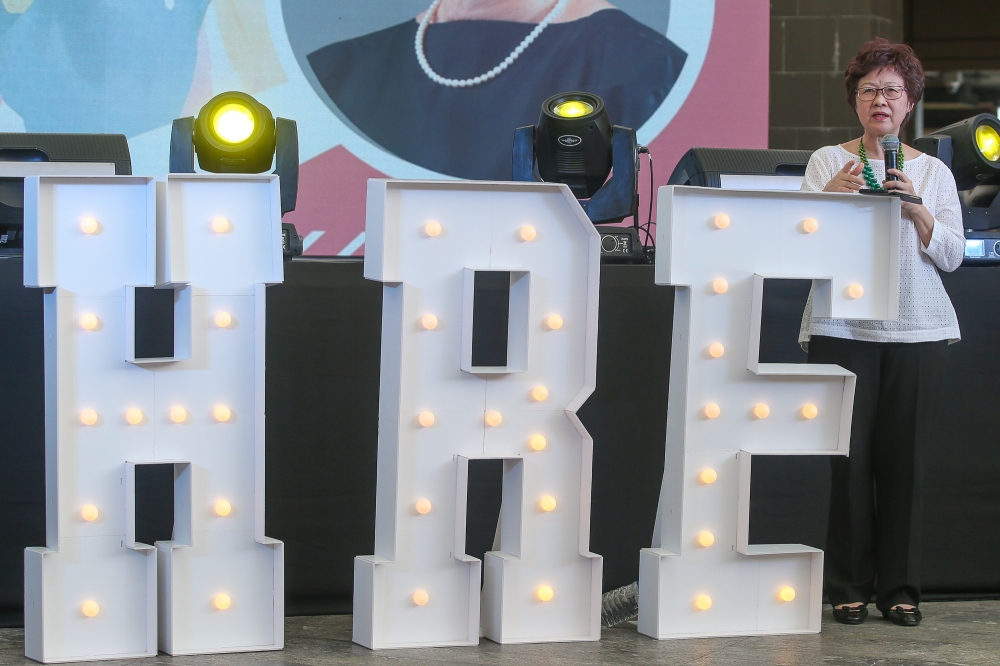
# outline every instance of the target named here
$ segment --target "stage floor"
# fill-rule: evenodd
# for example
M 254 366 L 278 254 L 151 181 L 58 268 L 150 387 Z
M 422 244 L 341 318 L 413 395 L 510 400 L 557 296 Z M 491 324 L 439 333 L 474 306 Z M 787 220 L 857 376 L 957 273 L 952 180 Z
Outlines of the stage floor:
M 898 627 L 878 617 L 870 617 L 863 626 L 851 627 L 834 623 L 828 606 L 824 612 L 822 633 L 810 635 L 656 641 L 638 634 L 632 624 L 604 630 L 601 642 L 502 646 L 484 639 L 477 648 L 427 648 L 373 652 L 351 643 L 351 615 L 286 618 L 286 648 L 279 652 L 253 653 L 172 658 L 162 654 L 155 659 L 94 662 L 104 664 L 181 664 L 188 666 L 220 664 L 289 665 L 390 664 L 397 666 L 432 664 L 549 665 L 628 664 L 651 664 L 705 666 L 819 666 L 941 666 L 994 666 L 1000 662 L 1000 600 L 923 603 L 924 622 L 916 629 Z M 23 629 L 0 629 L 0 664 L 35 664 L 23 656 Z

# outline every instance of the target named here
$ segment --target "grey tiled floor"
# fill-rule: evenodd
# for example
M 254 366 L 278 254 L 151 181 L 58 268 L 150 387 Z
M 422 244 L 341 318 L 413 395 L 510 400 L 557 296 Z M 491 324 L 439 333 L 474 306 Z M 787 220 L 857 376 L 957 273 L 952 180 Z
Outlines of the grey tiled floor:
M 373 652 L 351 643 L 351 616 L 294 617 L 286 619 L 286 649 L 276 652 L 170 658 L 161 654 L 155 659 L 101 662 L 105 664 L 147 664 L 200 665 L 229 664 L 307 666 L 354 664 L 377 664 L 399 666 L 467 664 L 519 665 L 661 664 L 675 666 L 796 666 L 800 665 L 845 666 L 995 666 L 1000 664 L 1000 601 L 923 603 L 924 620 L 920 628 L 901 628 L 881 619 L 877 612 L 862 626 L 850 627 L 834 623 L 828 607 L 824 613 L 822 633 L 813 635 L 656 641 L 638 634 L 632 625 L 604 630 L 601 642 L 502 646 L 484 639 L 476 648 L 428 648 Z M 0 629 L 0 664 L 34 664 L 23 656 L 23 631 L 18 629 Z

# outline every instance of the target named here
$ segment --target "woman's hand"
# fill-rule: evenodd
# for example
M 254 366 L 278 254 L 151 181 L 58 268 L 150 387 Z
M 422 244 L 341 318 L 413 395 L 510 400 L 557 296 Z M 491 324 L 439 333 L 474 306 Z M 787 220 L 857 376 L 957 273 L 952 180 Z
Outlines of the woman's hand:
M 921 204 L 915 204 L 902 201 L 901 206 L 902 217 L 910 219 L 914 224 L 921 241 L 925 247 L 929 246 L 933 230 L 934 222 L 933 215 Z M 886 173 L 896 176 L 899 180 L 886 180 L 882 184 L 887 191 L 901 193 L 916 196 L 911 179 L 898 169 L 888 169 Z
M 865 186 L 865 182 L 861 175 L 864 164 L 850 160 L 827 184 L 824 189 L 825 192 L 856 192 Z

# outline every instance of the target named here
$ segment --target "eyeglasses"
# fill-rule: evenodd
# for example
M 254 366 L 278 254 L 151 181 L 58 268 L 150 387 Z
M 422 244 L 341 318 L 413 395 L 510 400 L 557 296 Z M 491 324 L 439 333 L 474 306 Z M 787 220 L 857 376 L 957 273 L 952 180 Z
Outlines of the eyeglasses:
M 886 100 L 895 100 L 901 97 L 906 88 L 897 86 L 888 86 L 883 88 L 867 87 L 856 89 L 857 98 L 863 101 L 872 101 L 876 99 L 878 93 L 881 92 L 883 96 Z

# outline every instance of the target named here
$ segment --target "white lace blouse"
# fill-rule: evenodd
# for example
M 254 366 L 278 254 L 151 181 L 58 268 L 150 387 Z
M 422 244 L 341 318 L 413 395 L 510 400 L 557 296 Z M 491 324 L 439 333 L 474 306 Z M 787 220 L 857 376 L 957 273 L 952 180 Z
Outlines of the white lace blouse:
M 954 271 L 963 261 L 965 244 L 961 210 L 955 182 L 950 170 L 938 159 L 922 153 L 915 159 L 904 161 L 904 173 L 911 179 L 915 191 L 935 220 L 929 245 L 924 246 L 912 221 L 903 214 L 901 229 L 899 319 L 890 321 L 850 320 L 811 317 L 812 292 L 802 318 L 799 342 L 806 349 L 811 335 L 817 335 L 877 342 L 919 342 L 945 340 L 956 343 L 961 337 L 956 314 L 937 270 Z M 807 191 L 822 191 L 835 174 L 850 160 L 859 161 L 859 157 L 839 145 L 820 148 L 810 158 L 801 188 Z M 869 159 L 873 172 L 879 183 L 884 180 L 884 161 Z

